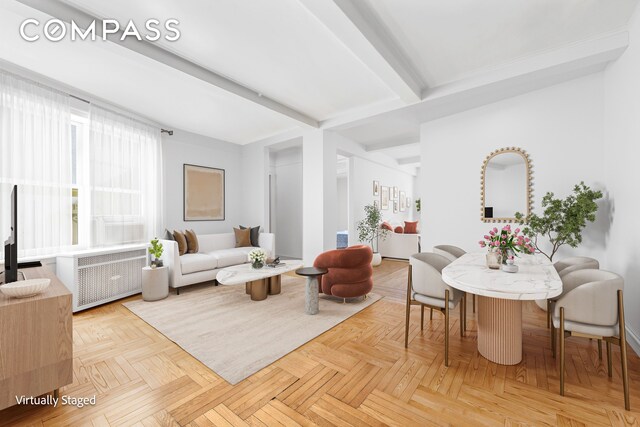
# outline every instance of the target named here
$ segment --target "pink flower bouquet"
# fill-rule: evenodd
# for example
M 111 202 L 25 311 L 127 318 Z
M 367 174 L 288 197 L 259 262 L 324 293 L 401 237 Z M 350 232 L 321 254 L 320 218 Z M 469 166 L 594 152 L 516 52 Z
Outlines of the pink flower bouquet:
M 511 225 L 507 224 L 500 230 L 495 227 L 486 235 L 484 235 L 484 239 L 479 241 L 480 247 L 487 248 L 491 251 L 500 251 L 503 255 L 503 259 L 506 260 L 508 252 L 511 251 L 513 255 L 517 255 L 517 253 L 532 254 L 536 251 L 530 239 L 522 234 L 519 228 L 512 230 Z

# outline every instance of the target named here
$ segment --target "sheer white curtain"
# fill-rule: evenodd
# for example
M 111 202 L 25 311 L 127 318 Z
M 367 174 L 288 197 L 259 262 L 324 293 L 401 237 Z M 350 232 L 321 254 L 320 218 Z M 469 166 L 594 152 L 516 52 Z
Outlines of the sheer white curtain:
M 0 243 L 10 234 L 10 193 L 13 185 L 18 184 L 18 239 L 19 257 L 50 255 L 72 244 L 72 164 L 70 130 L 71 117 L 69 99 L 67 95 L 7 73 L 0 71 Z
M 143 123 L 92 105 L 90 109 L 89 126 L 89 183 L 91 198 L 90 214 L 91 232 L 91 246 L 100 246 L 147 241 L 156 236 L 162 226 L 161 140 L 159 129 Z

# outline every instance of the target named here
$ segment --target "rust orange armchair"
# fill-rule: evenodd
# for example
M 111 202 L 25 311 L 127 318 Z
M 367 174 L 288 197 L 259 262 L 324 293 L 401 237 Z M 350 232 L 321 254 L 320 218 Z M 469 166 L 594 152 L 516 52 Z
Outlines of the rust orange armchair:
M 327 295 L 331 295 L 342 298 L 349 298 L 362 296 L 366 296 L 373 288 L 373 270 L 371 264 L 373 254 L 371 248 L 365 245 L 358 245 L 342 249 L 330 250 L 319 255 L 314 262 L 314 267 L 321 268 L 326 268 L 330 271 L 319 279 L 320 291 Z

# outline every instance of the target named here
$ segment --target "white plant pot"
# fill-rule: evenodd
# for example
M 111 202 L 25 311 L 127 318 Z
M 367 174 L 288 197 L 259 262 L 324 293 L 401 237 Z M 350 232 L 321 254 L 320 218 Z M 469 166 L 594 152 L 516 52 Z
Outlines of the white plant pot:
M 382 258 L 380 254 L 381 253 L 375 252 L 374 251 L 373 256 L 371 263 L 372 266 L 375 267 L 380 265 L 382 261 Z

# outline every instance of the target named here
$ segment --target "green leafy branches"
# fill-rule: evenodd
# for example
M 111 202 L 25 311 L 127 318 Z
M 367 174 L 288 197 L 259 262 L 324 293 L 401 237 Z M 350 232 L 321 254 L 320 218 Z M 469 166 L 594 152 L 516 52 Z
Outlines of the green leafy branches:
M 151 240 L 151 247 L 149 248 L 149 252 L 154 258 L 155 259 L 160 259 L 163 253 L 163 245 L 159 241 L 157 238 L 155 238 Z
M 365 218 L 357 223 L 358 239 L 362 242 L 369 242 L 374 252 L 378 249 L 374 246 L 374 241 L 376 244 L 379 238 L 385 239 L 389 230 L 380 228 L 381 218 L 381 213 L 379 209 L 373 205 L 366 205 L 364 209 L 365 213 Z
M 575 248 L 582 242 L 582 231 L 586 225 L 587 221 L 591 222 L 595 221 L 598 206 L 596 200 L 602 198 L 602 192 L 593 190 L 582 182 L 574 187 L 573 193 L 564 199 L 554 198 L 554 192 L 549 192 L 542 198 L 542 207 L 544 211 L 542 217 L 532 213 L 527 219 L 518 211 L 515 216 L 519 224 L 526 224 L 522 232 L 533 240 L 535 248 L 551 261 L 560 247 L 565 244 Z M 544 251 L 540 248 L 538 240 L 539 236 L 545 236 L 552 245 L 551 250 Z

